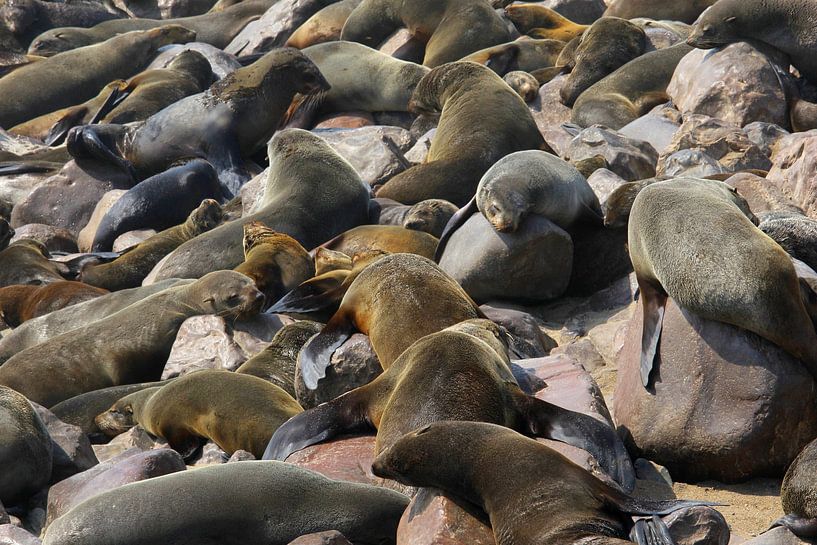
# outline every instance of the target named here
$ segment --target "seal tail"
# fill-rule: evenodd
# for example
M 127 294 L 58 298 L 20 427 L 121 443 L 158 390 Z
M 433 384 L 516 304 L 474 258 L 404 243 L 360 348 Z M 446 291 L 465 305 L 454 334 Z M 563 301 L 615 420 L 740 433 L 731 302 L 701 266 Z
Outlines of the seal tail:
M 667 297 L 666 293 L 654 287 L 650 283 L 638 280 L 643 311 L 642 346 L 640 368 L 640 373 L 643 387 L 647 388 L 650 382 L 650 377 L 658 352 L 658 346 L 661 334 Z
M 443 231 L 440 237 L 437 248 L 435 252 L 434 261 L 439 264 L 449 240 L 453 233 L 467 221 L 474 213 L 478 212 L 476 194 L 466 205 L 461 208 L 450 218 Z
M 817 518 L 808 518 L 802 517 L 792 514 L 788 514 L 774 521 L 768 530 L 781 526 L 785 527 L 800 538 L 809 539 L 817 538 Z
M 337 312 L 329 321 L 322 331 L 311 338 L 303 348 L 298 358 L 298 362 L 303 380 L 308 389 L 315 390 L 320 379 L 326 377 L 326 369 L 330 364 L 331 356 L 355 331 L 353 325 L 344 313 Z
M 517 400 L 521 415 L 526 422 L 530 433 L 535 436 L 545 437 L 566 443 L 582 449 L 593 455 L 600 467 L 620 485 L 624 491 L 629 492 L 635 488 L 635 472 L 629 455 L 622 441 L 613 428 L 587 415 L 560 407 L 531 396 L 527 396 L 520 391 Z

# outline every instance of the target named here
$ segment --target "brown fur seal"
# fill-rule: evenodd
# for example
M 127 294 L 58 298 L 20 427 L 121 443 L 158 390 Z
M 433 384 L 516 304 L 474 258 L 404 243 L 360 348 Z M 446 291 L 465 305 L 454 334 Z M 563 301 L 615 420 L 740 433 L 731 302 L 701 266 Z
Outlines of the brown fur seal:
M 665 181 L 671 179 L 671 177 L 665 176 L 658 177 L 624 183 L 619 186 L 610 194 L 605 202 L 604 221 L 605 227 L 613 229 L 625 227 L 627 226 L 633 203 L 639 192 L 646 186 L 659 181 Z
M 687 0 L 683 1 L 667 0 L 613 0 L 608 3 L 608 7 L 603 17 L 620 17 L 625 19 L 646 18 L 662 21 L 679 21 L 685 23 L 693 23 L 705 9 L 714 4 L 718 0 Z
M 573 106 L 571 121 L 583 128 L 598 124 L 617 130 L 645 114 L 654 107 L 669 100 L 666 90 L 679 62 L 692 49 L 687 44 L 682 43 L 667 48 L 647 53 L 629 62 L 614 72 L 591 86 L 580 95 Z
M 340 40 L 342 28 L 352 11 L 360 4 L 362 0 L 341 0 L 322 8 L 305 22 L 290 36 L 285 45 L 301 49 L 321 43 L 336 41 Z
M 759 223 L 758 228 L 780 245 L 789 255 L 802 261 L 813 269 L 817 270 L 817 221 L 801 214 L 781 212 L 765 218 Z
M 80 274 L 80 281 L 113 291 L 137 287 L 160 260 L 185 242 L 214 228 L 221 223 L 223 215 L 222 207 L 214 200 L 207 199 L 189 215 L 185 222 L 160 232 L 125 252 L 122 256 L 108 263 L 100 264 L 90 263 L 84 266 Z
M 531 72 L 539 69 L 556 66 L 556 62 L 565 46 L 565 42 L 549 39 L 521 40 L 495 46 L 473 53 L 462 59 L 462 61 L 469 61 L 485 65 L 501 76 L 513 71 L 520 71 Z
M 401 225 L 406 228 L 425 232 L 439 238 L 448 222 L 458 209 L 453 203 L 440 199 L 428 199 L 412 205 L 404 205 L 389 199 L 376 199 L 377 210 L 377 222 L 381 225 Z
M 817 474 L 817 441 L 812 441 L 803 450 L 792 463 L 785 474 L 781 488 L 781 501 L 785 516 L 777 520 L 771 527 L 784 526 L 797 536 L 806 539 L 811 539 L 817 537 L 817 483 L 814 478 Z
M 595 22 L 582 36 L 575 52 L 573 68 L 559 91 L 563 103 L 571 107 L 578 97 L 591 86 L 630 61 L 644 53 L 646 46 L 646 35 L 643 29 L 637 25 L 626 20 L 614 17 L 605 17 Z
M 403 227 L 386 225 L 363 225 L 352 229 L 324 243 L 320 247 L 335 251 L 338 251 L 350 256 L 373 251 L 392 253 L 410 253 L 429 258 L 433 257 L 438 241 L 434 236 L 422 231 L 407 229 Z
M 65 280 L 62 275 L 67 273 L 67 267 L 61 264 L 49 261 L 50 254 L 43 244 L 32 239 L 21 239 L 11 244 L 0 252 L 0 287 L 24 284 L 31 284 L 36 285 Z
M 167 440 L 170 446 L 187 459 L 203 444 L 202 438 L 212 440 L 229 455 L 238 450 L 244 450 L 260 458 L 275 430 L 288 419 L 303 411 L 294 398 L 277 386 L 257 377 L 223 370 L 201 370 L 181 377 L 155 391 L 145 390 L 135 395 L 143 394 L 137 402 L 132 401 L 125 409 L 118 403 L 97 417 L 96 422 L 101 430 L 111 436 L 123 433 L 132 426 L 139 425 L 153 435 Z
M 251 375 L 265 380 L 280 387 L 290 395 L 294 397 L 296 394 L 294 386 L 298 354 L 305 343 L 322 329 L 323 324 L 306 320 L 302 320 L 285 326 L 277 332 L 268 346 L 237 368 L 235 373 Z
M 195 32 L 195 41 L 210 44 L 220 49 L 225 48 L 234 37 L 249 23 L 264 13 L 271 3 L 267 0 L 246 0 L 221 12 L 171 19 L 154 19 L 132 18 L 118 19 L 101 23 L 89 28 L 78 28 L 65 25 L 42 33 L 34 39 L 28 50 L 29 54 L 47 57 L 77 48 L 99 43 L 117 35 L 138 30 L 148 30 L 164 25 L 173 24 L 181 26 Z
M 305 249 L 293 238 L 288 235 L 274 231 L 260 222 L 254 221 L 244 225 L 244 247 L 245 261 L 233 270 L 235 270 L 253 279 L 257 288 L 265 295 L 267 306 L 276 301 L 285 294 L 313 276 L 314 262 Z
M 584 32 L 590 26 L 578 24 L 562 16 L 555 11 L 539 4 L 526 4 L 515 4 L 505 7 L 505 13 L 521 33 L 530 35 L 535 34 L 535 38 L 557 40 L 567 43 Z
M 252 221 L 259 221 L 278 232 L 288 234 L 306 248 L 312 248 L 355 226 L 366 223 L 368 216 L 369 192 L 352 166 L 319 137 L 307 131 L 296 129 L 289 129 L 276 133 L 268 147 L 270 166 L 264 195 L 257 212 L 221 226 L 182 245 L 170 255 L 165 263 L 159 265 L 156 274 L 157 279 L 180 277 L 199 277 L 213 270 L 237 267 L 243 260 L 242 243 L 244 225 Z
M 194 543 L 201 545 L 238 545 L 245 544 L 286 545 L 301 535 L 335 529 L 354 543 L 361 545 L 394 545 L 398 523 L 409 502 L 406 496 L 380 487 L 332 480 L 311 471 L 289 464 L 274 462 L 245 461 L 180 472 L 130 484 L 92 497 L 53 522 L 45 531 L 43 545 L 100 545 L 114 543 L 121 545 L 183 545 Z M 122 512 L 131 513 L 126 520 L 120 516 Z
M 180 26 L 170 25 L 146 31 L 142 31 L 116 36 L 105 42 L 68 52 L 21 67 L 4 77 L 0 78 L 0 95 L 13 98 L 0 101 L 0 127 L 10 128 L 26 121 L 47 113 L 81 103 L 91 98 L 112 80 L 126 78 L 144 69 L 154 57 L 160 47 L 173 43 L 193 41 L 194 33 Z
M 7 506 L 15 505 L 47 486 L 51 477 L 53 448 L 51 438 L 44 424 L 25 397 L 9 388 L 0 385 L 0 435 L 4 439 L 0 443 L 0 462 L 4 470 L 0 473 L 0 501 Z
M 644 386 L 648 385 L 661 333 L 663 314 L 667 297 L 672 297 L 680 306 L 705 318 L 726 323 L 751 331 L 777 345 L 802 361 L 813 375 L 817 377 L 817 335 L 801 298 L 799 282 L 790 258 L 780 246 L 754 226 L 748 206 L 732 187 L 720 182 L 685 177 L 649 185 L 641 190 L 633 203 L 628 226 L 628 247 L 640 290 L 644 317 L 642 340 L 641 376 Z
M 313 63 L 297 50 L 289 48 L 278 48 L 266 54 L 250 65 L 236 70 L 214 84 L 206 91 L 181 100 L 136 125 L 91 125 L 72 129 L 67 139 L 68 150 L 75 159 L 96 161 L 120 167 L 135 179 L 140 180 L 165 170 L 181 159 L 196 157 L 207 159 L 216 169 L 226 192 L 232 197 L 251 176 L 244 158 L 258 151 L 269 139 L 279 126 L 296 93 L 309 94 L 326 90 L 328 85 Z
M 319 379 L 323 377 L 333 352 L 356 331 L 367 334 L 383 368 L 387 369 L 396 358 L 417 339 L 464 320 L 483 317 L 477 306 L 459 285 L 428 259 L 412 254 L 393 254 L 376 261 L 362 271 L 352 283 L 342 300 L 340 307 L 321 332 L 306 345 L 299 356 L 299 363 L 305 384 L 314 390 Z
M 441 112 L 440 120 L 425 162 L 410 168 L 392 178 L 377 190 L 377 196 L 392 199 L 405 204 L 413 204 L 429 198 L 445 199 L 461 207 L 471 199 L 482 176 L 494 163 L 507 154 L 526 149 L 549 149 L 524 101 L 491 70 L 475 63 L 457 62 L 435 68 L 420 81 L 412 96 L 410 110 L 416 113 L 430 113 Z
M 66 399 L 86 392 L 111 386 L 159 379 L 178 330 L 185 318 L 202 314 L 234 315 L 256 312 L 260 307 L 264 297 L 246 276 L 230 271 L 217 271 L 193 283 L 160 292 L 102 320 L 53 338 L 18 353 L 0 366 L 0 383 L 12 387 L 30 399 L 46 406 L 52 406 Z
M 57 281 L 43 286 L 17 285 L 0 288 L 0 317 L 9 327 L 16 327 L 26 321 L 72 305 L 98 297 L 109 292 L 80 282 L 66 281 Z
M 789 56 L 793 65 L 811 82 L 817 82 L 817 61 L 813 52 L 817 49 L 817 6 L 809 0 L 719 0 L 697 21 L 686 43 L 698 48 L 708 49 L 746 40 L 754 40 L 766 43 Z
M 377 47 L 398 28 L 405 27 L 417 39 L 426 43 L 425 53 L 422 64 L 432 68 L 450 62 L 456 61 L 475 51 L 510 41 L 511 37 L 505 23 L 488 2 L 468 0 L 416 0 L 410 3 L 398 0 L 365 0 L 350 14 L 341 33 L 341 40 L 358 42 L 371 47 Z
M 338 270 L 351 270 L 353 265 L 352 257 L 344 253 L 332 250 L 322 247 L 317 247 L 314 253 L 315 273 L 316 276 L 328 272 Z
M 6 218 L 0 217 L 0 251 L 5 250 L 9 243 L 16 233 L 14 229 L 10 226 Z
M 532 434 L 564 441 L 591 452 L 610 475 L 630 490 L 635 485 L 635 475 L 627 452 L 614 430 L 591 417 L 561 408 L 523 393 L 511 372 L 505 331 L 489 320 L 470 320 L 422 337 L 405 350 L 384 373 L 368 384 L 293 418 L 274 434 L 264 458 L 283 460 L 292 452 L 340 434 L 370 428 L 377 429 L 376 455 L 388 448 L 403 435 L 424 424 L 454 418 L 495 423 Z
M 104 21 L 122 17 L 124 14 L 113 9 L 106 9 L 110 4 L 106 5 L 102 2 L 72 2 L 68 3 L 33 0 L 6 0 L 0 6 L 0 25 L 16 38 L 21 45 L 26 46 L 39 34 L 50 29 L 70 26 L 89 27 Z
M 375 474 L 410 486 L 433 487 L 481 507 L 488 515 L 498 545 L 532 544 L 551 545 L 590 543 L 601 545 L 629 545 L 628 532 L 633 526 L 632 515 L 665 515 L 682 508 L 712 504 L 685 500 L 651 500 L 637 499 L 611 487 L 549 447 L 505 427 L 481 422 L 446 421 L 432 423 L 402 437 L 375 459 L 372 469 Z M 637 537 L 634 541 L 640 545 L 670 545 L 674 542 L 663 525 L 663 534 Z
M 503 80 L 528 104 L 537 98 L 540 90 L 540 83 L 533 75 L 527 72 L 517 70 L 508 73 L 503 76 Z

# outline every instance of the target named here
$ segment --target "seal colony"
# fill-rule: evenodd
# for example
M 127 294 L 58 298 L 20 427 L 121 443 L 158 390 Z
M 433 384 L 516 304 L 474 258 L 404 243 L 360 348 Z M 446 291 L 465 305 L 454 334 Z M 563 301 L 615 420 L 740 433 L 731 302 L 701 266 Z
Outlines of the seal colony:
M 817 537 L 817 262 L 814 182 L 817 115 L 817 9 L 811 0 L 566 0 L 532 3 L 503 0 L 10 0 L 0 5 L 0 518 L 0 533 L 15 543 L 89 545 L 353 543 L 357 545 L 422 544 L 443 539 L 449 545 L 691 545 L 796 543 Z M 781 480 L 778 512 L 756 513 L 754 505 L 779 501 L 766 485 L 749 500 L 719 485 L 758 478 Z M 687 497 L 664 481 L 709 478 L 699 497 Z M 752 521 L 707 500 L 726 498 Z M 172 458 L 172 474 L 146 463 Z M 670 478 L 652 479 L 653 464 L 663 465 Z

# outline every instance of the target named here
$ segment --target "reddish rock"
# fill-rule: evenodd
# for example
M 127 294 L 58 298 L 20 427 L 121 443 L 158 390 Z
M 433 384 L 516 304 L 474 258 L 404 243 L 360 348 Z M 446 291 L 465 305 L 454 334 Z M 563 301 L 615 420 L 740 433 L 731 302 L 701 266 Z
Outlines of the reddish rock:
M 805 210 L 810 217 L 817 218 L 817 129 L 785 136 L 778 140 L 771 158 L 773 165 L 765 179 L 774 184 L 788 197 Z
M 344 481 L 378 485 L 382 484 L 383 480 L 373 475 L 371 471 L 371 466 L 374 458 L 375 436 L 359 436 L 343 438 L 308 447 L 289 456 L 286 461 L 293 464 L 319 473 L 329 478 Z
M 560 126 L 571 121 L 571 109 L 561 103 L 560 90 L 567 77 L 561 74 L 539 88 L 538 97 L 528 104 L 529 109 L 540 132 L 545 140 L 559 156 L 562 156 L 573 138 L 573 135 Z
M 326 531 L 302 536 L 292 541 L 289 545 L 352 545 L 340 532 L 334 531 Z
M 765 212 L 784 211 L 803 214 L 803 210 L 784 194 L 774 183 L 767 179 L 753 174 L 744 172 L 736 174 L 724 181 L 735 188 L 738 192 L 747 202 L 755 216 Z
M 41 541 L 35 536 L 22 528 L 19 527 L 12 524 L 2 524 L 0 527 L 0 542 L 4 545 L 40 545 Z
M 394 149 L 387 143 L 388 139 L 395 145 L 400 154 L 408 152 L 414 144 L 414 139 L 409 131 L 398 127 L 380 126 L 366 126 L 366 127 L 346 129 L 319 129 L 314 132 L 326 141 L 334 150 L 351 164 L 364 182 L 370 185 L 382 183 L 406 169 L 408 165 L 397 156 Z
M 435 489 L 421 489 L 411 502 L 401 518 L 397 532 L 397 545 L 496 545 L 493 532 L 489 525 L 478 518 L 476 513 L 467 510 Z
M 97 230 L 102 220 L 107 213 L 114 205 L 127 191 L 123 189 L 116 189 L 107 192 L 98 200 L 88 221 L 79 232 L 77 240 L 78 247 L 80 251 L 85 252 L 91 251 L 91 247 Z
M 817 433 L 817 386 L 802 364 L 776 346 L 754 334 L 730 325 L 706 320 L 681 309 L 670 299 L 665 312 L 659 349 L 660 359 L 653 371 L 653 380 L 648 391 L 641 385 L 640 372 L 642 318 L 641 303 L 631 320 L 625 345 L 620 355 L 614 409 L 620 429 L 632 453 L 665 465 L 676 480 L 695 481 L 708 479 L 735 482 L 758 476 L 781 476 L 793 459 Z
M 89 440 L 80 427 L 63 422 L 49 410 L 37 404 L 32 402 L 33 407 L 45 425 L 53 442 L 53 460 L 51 482 L 56 483 L 71 476 L 91 468 L 99 463 L 95 455 Z
M 322 119 L 315 125 L 314 129 L 354 129 L 374 125 L 375 121 L 371 114 L 367 112 L 348 112 L 329 116 Z
M 45 245 L 50 252 L 61 252 L 72 253 L 77 252 L 77 247 L 76 238 L 69 230 L 42 224 L 28 224 L 15 228 L 16 233 L 9 242 L 12 243 L 22 239 L 31 239 L 36 240 Z

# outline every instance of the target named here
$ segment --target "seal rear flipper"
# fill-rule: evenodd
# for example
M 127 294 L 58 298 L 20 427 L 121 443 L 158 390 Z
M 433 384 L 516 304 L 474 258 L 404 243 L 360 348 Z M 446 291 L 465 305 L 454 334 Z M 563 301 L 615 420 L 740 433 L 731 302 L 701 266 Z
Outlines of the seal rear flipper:
M 643 387 L 648 388 L 650 377 L 657 356 L 667 298 L 666 293 L 655 288 L 647 282 L 638 281 L 642 304 L 643 314 L 642 346 L 640 368 L 640 373 Z
M 88 111 L 87 107 L 81 106 L 73 108 L 57 121 L 50 129 L 44 140 L 45 145 L 50 147 L 57 146 L 63 143 L 69 131 L 75 126 L 83 124 L 83 118 L 87 115 Z
M 639 519 L 634 525 L 630 533 L 630 540 L 639 545 L 677 545 L 669 533 L 669 530 L 664 521 L 655 515 L 650 519 Z
M 96 124 L 102 119 L 131 94 L 132 90 L 122 81 L 122 85 L 114 88 L 104 102 L 91 119 L 88 124 Z
M 437 248 L 435 252 L 434 261 L 439 264 L 448 241 L 453 233 L 467 221 L 473 214 L 478 212 L 476 194 L 466 205 L 458 210 L 448 221 L 440 237 Z
M 344 288 L 342 281 L 333 286 L 329 286 L 307 281 L 303 283 L 288 293 L 264 312 L 269 314 L 276 313 L 298 313 L 303 314 L 325 310 L 333 306 L 339 305 L 348 286 Z
M 70 130 L 66 139 L 67 149 L 70 155 L 76 159 L 89 159 L 117 166 L 135 181 L 139 179 L 131 162 L 115 153 L 100 137 L 96 130 L 102 130 L 106 132 L 106 139 L 113 136 L 112 132 L 123 126 L 109 124 L 108 125 L 86 126 L 75 127 Z
M 805 518 L 792 514 L 788 514 L 774 521 L 767 531 L 780 526 L 784 526 L 798 537 L 808 539 L 817 538 L 817 518 Z
M 535 436 L 544 437 L 563 442 L 582 449 L 592 454 L 601 468 L 627 492 L 635 488 L 635 473 L 631 459 L 622 441 L 613 428 L 600 422 L 593 417 L 557 406 L 534 397 L 525 395 L 520 392 L 517 401 L 521 415 L 526 421 L 530 433 Z
M 122 253 L 114 252 L 92 252 L 81 254 L 67 261 L 53 261 L 53 262 L 66 267 L 67 273 L 66 277 L 71 278 L 79 278 L 83 268 L 92 264 L 97 265 L 107 263 L 113 261 L 122 255 Z
M 298 362 L 303 380 L 308 389 L 312 390 L 316 389 L 319 379 L 325 377 L 327 368 L 330 364 L 331 356 L 355 331 L 353 324 L 342 314 L 336 313 L 321 332 L 312 337 L 306 344 L 301 351 L 298 358 Z
M 285 461 L 288 456 L 297 451 L 340 435 L 373 430 L 364 412 L 365 390 L 358 389 L 347 393 L 331 401 L 295 415 L 277 429 L 270 440 L 261 459 Z

